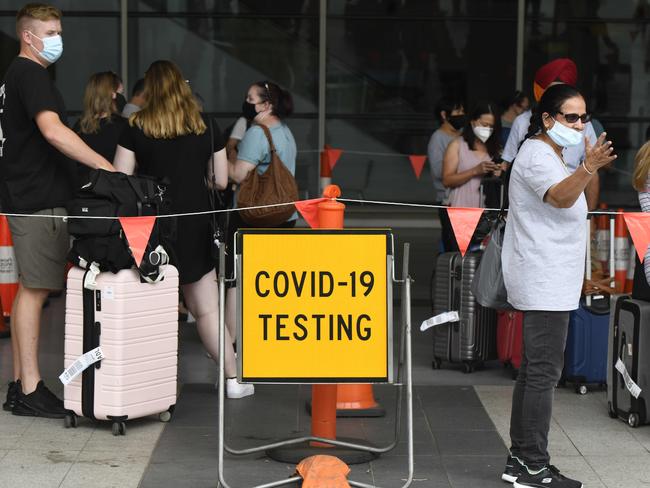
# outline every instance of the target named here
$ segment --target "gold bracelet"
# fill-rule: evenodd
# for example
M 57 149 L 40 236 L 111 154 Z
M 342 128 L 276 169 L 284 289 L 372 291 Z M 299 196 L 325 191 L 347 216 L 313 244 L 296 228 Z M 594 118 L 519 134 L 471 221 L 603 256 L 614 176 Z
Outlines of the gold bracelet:
M 590 175 L 592 175 L 595 173 L 586 168 L 587 167 L 584 160 L 582 162 L 583 169 Z

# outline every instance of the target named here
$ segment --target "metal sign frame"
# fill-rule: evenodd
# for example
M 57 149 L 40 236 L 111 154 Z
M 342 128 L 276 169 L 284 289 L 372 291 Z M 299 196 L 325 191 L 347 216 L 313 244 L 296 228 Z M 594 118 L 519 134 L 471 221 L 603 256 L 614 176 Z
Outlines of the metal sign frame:
M 243 377 L 243 365 L 245 358 L 245 353 L 243 341 L 243 286 L 237 286 L 237 361 L 238 381 L 243 383 L 286 384 L 329 384 L 358 383 L 393 383 L 393 289 L 391 280 L 394 254 L 392 235 L 389 229 L 247 229 L 235 233 L 235 266 L 238 285 L 240 285 L 243 275 L 244 260 L 242 257 L 244 236 L 252 234 L 301 235 L 375 235 L 386 236 L 386 323 L 385 327 L 386 337 L 386 368 L 384 377 L 329 377 L 325 378 L 319 377 L 260 378 L 250 377 Z
M 406 390 L 407 455 L 408 474 L 404 484 L 399 488 L 407 488 L 412 484 L 414 471 L 413 417 L 412 367 L 411 322 L 411 278 L 409 274 L 409 244 L 405 242 L 402 279 L 395 279 L 394 259 L 392 259 L 390 277 L 393 284 L 402 284 L 401 305 L 401 322 L 398 351 L 397 393 L 395 415 L 395 432 L 393 441 L 385 447 L 378 447 L 351 443 L 313 436 L 307 436 L 282 440 L 277 442 L 247 449 L 235 449 L 228 446 L 225 441 L 225 376 L 224 372 L 225 340 L 225 300 L 226 282 L 237 282 L 237 273 L 233 278 L 225 279 L 225 246 L 221 246 L 220 251 L 218 283 L 219 287 L 219 348 L 218 425 L 218 488 L 232 488 L 225 479 L 224 468 L 224 453 L 227 452 L 232 455 L 247 455 L 263 452 L 270 449 L 313 441 L 379 454 L 387 453 L 397 446 L 401 433 L 401 414 L 404 389 Z M 250 488 L 270 488 L 287 485 L 303 479 L 299 476 L 292 477 L 254 486 Z M 351 486 L 362 488 L 378 488 L 377 486 L 351 480 L 347 480 Z

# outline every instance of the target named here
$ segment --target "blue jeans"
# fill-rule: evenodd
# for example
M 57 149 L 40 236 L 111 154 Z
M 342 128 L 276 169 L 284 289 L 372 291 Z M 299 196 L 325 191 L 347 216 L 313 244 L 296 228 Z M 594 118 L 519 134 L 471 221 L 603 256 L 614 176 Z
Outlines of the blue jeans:
M 570 312 L 524 311 L 522 361 L 513 394 L 510 430 L 511 444 L 511 453 L 523 461 L 530 470 L 538 470 L 549 464 L 550 458 L 547 450 L 554 389 L 561 376 L 564 362 L 564 356 Z

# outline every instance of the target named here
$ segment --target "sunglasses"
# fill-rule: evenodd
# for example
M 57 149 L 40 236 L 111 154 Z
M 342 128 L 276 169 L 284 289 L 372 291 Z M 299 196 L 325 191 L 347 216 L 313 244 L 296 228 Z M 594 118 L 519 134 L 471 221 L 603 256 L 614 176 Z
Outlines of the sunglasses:
M 591 114 L 587 113 L 581 115 L 573 113 L 569 113 L 567 114 L 560 112 L 558 112 L 558 114 L 562 115 L 566 121 L 566 122 L 571 123 L 576 123 L 579 119 L 583 124 L 588 122 L 591 120 L 592 116 Z

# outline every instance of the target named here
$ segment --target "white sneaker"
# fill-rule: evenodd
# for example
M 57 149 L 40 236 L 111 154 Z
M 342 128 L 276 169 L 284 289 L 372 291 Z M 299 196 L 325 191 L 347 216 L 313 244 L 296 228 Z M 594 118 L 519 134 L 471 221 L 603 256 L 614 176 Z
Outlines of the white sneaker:
M 227 398 L 232 399 L 237 399 L 252 395 L 254 394 L 254 385 L 250 384 L 242 384 L 238 383 L 236 378 L 227 378 L 226 381 L 226 394 Z

